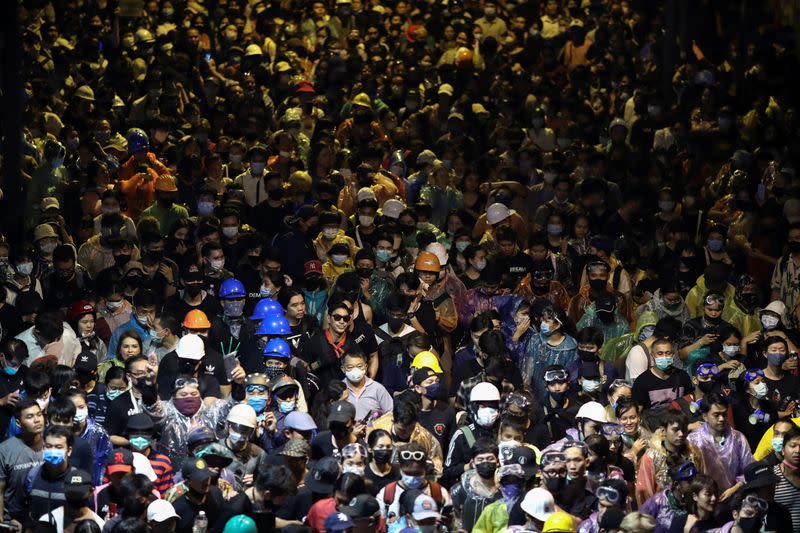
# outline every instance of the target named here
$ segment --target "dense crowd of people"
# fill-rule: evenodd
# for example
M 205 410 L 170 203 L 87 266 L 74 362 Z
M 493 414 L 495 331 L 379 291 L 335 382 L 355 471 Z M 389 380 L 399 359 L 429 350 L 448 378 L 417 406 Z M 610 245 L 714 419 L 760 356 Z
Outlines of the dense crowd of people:
M 0 249 L 0 486 L 3 527 L 21 532 L 92 533 L 418 532 L 649 533 L 800 531 L 800 191 L 795 36 L 781 21 L 782 2 L 651 2 L 644 0 L 309 0 L 28 0 L 17 3 L 23 78 L 20 177 L 10 177 L 4 163 Z

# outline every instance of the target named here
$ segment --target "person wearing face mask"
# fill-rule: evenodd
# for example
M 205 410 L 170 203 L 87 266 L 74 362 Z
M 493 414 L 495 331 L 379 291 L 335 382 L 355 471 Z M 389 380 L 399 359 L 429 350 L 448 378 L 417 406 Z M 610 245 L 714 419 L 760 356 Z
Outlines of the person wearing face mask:
M 445 395 L 442 385 L 442 377 L 429 367 L 423 367 L 414 371 L 411 377 L 411 383 L 414 389 L 421 397 L 421 408 L 419 414 L 419 423 L 437 439 L 442 449 L 448 446 L 456 426 L 456 414 L 454 408 L 445 401 Z
M 457 481 L 465 471 L 470 469 L 471 450 L 474 443 L 478 438 L 485 438 L 495 440 L 498 427 L 499 417 L 500 393 L 496 386 L 488 382 L 482 382 L 475 385 L 470 392 L 467 408 L 471 422 L 455 431 L 451 440 L 444 466 L 445 470 L 442 479 L 444 484 Z
M 115 329 L 108 344 L 108 354 L 117 354 L 119 349 L 120 337 L 126 331 L 132 330 L 138 334 L 141 340 L 142 353 L 148 353 L 150 348 L 151 339 L 150 328 L 151 320 L 154 315 L 157 301 L 156 296 L 152 291 L 145 289 L 137 291 L 133 298 L 133 312 L 130 319 L 127 323 L 121 325 Z
M 267 171 L 263 179 L 263 189 L 259 194 L 260 202 L 253 208 L 249 223 L 265 236 L 271 237 L 281 230 L 282 221 L 293 212 L 292 207 L 285 197 L 285 188 L 280 172 Z
M 746 533 L 756 533 L 762 531 L 775 531 L 770 526 L 783 528 L 789 525 L 785 523 L 779 524 L 764 524 L 771 506 L 774 510 L 774 505 L 761 497 L 756 490 L 736 494 L 731 500 L 729 506 L 733 519 L 715 531 L 730 533 L 737 532 Z M 790 513 L 785 516 L 791 524 L 800 517 L 794 512 L 797 506 L 793 509 L 786 508 Z
M 221 282 L 217 295 L 222 308 L 222 313 L 215 316 L 211 321 L 212 325 L 209 334 L 209 341 L 213 346 L 220 345 L 222 355 L 235 352 L 239 344 L 239 339 L 245 339 L 254 333 L 251 322 L 244 319 L 244 308 L 247 302 L 247 292 L 243 283 L 236 278 L 230 277 Z
M 611 267 L 608 262 L 602 259 L 591 258 L 586 264 L 584 271 L 584 277 L 580 288 L 570 301 L 568 308 L 568 316 L 574 321 L 580 320 L 584 313 L 587 306 L 604 293 L 611 293 L 617 299 L 617 310 L 621 316 L 628 318 L 630 313 L 629 297 L 610 285 L 614 282 L 611 272 Z M 597 252 L 595 238 L 589 248 L 590 252 Z M 623 278 L 628 276 L 623 273 Z
M 425 476 L 428 456 L 421 445 L 412 442 L 399 448 L 396 452 L 400 468 L 401 477 L 400 481 L 389 483 L 376 496 L 381 506 L 382 514 L 391 523 L 392 518 L 400 515 L 400 499 L 404 492 L 408 490 L 420 491 L 432 499 L 436 508 L 452 507 L 453 503 L 449 491 L 437 482 L 427 480 Z
M 605 339 L 611 339 L 616 338 L 629 332 L 629 328 L 628 321 L 619 314 L 617 307 L 617 301 L 612 293 L 604 292 L 586 307 L 583 317 L 576 324 L 576 328 L 580 331 L 587 327 L 591 327 L 600 331 Z
M 102 475 L 106 458 L 112 447 L 109 436 L 105 429 L 94 421 L 89 414 L 87 395 L 83 391 L 71 389 L 64 395 L 75 407 L 75 415 L 73 419 L 72 429 L 75 440 L 75 449 L 81 442 L 89 448 L 92 462 L 90 472 L 93 472 L 95 484 L 99 485 L 102 481 Z
M 265 170 L 268 153 L 268 149 L 262 145 L 254 145 L 248 150 L 246 158 L 249 164 L 249 169 L 235 178 L 234 184 L 241 186 L 244 191 L 244 198 L 248 206 L 254 207 L 272 197 L 269 193 L 267 186 L 267 177 L 269 173 L 265 174 Z
M 346 352 L 341 361 L 341 369 L 345 376 L 344 380 L 348 390 L 348 399 L 356 408 L 356 419 L 363 420 L 368 423 L 374 419 L 392 410 L 393 406 L 392 398 L 383 385 L 373 380 L 367 376 L 368 365 L 367 358 L 358 348 Z
M 472 289 L 477 287 L 481 281 L 481 272 L 487 267 L 487 252 L 482 246 L 468 245 L 462 252 L 465 262 L 465 267 L 464 272 L 458 277 L 467 289 Z
M 765 354 L 768 364 L 763 370 L 765 381 L 768 387 L 767 397 L 777 405 L 779 418 L 795 415 L 797 405 L 796 392 L 800 382 L 796 376 L 786 371 L 784 365 L 790 356 L 788 343 L 784 338 L 776 335 L 772 335 L 764 338 Z
M 218 366 L 218 358 L 211 354 L 207 354 L 205 344 L 200 336 L 195 334 L 185 334 L 178 342 L 174 350 L 163 357 L 159 365 L 158 384 L 159 395 L 162 400 L 167 400 L 171 394 L 172 385 L 179 376 L 191 377 L 197 380 L 201 391 L 204 397 L 210 397 L 219 398 L 223 397 L 220 388 L 220 383 L 216 376 L 208 373 L 208 366 Z
M 311 443 L 312 449 L 312 459 L 338 455 L 345 446 L 358 442 L 362 442 L 359 435 L 363 432 L 363 425 L 359 423 L 356 429 L 354 405 L 347 401 L 335 401 L 331 406 L 327 421 L 329 430 L 319 432 Z
M 52 255 L 53 269 L 50 273 L 41 278 L 42 288 L 45 304 L 51 308 L 67 308 L 70 304 L 87 296 L 92 283 L 88 273 L 77 261 L 74 247 L 70 245 L 61 245 L 55 248 Z
M 5 437 L 16 404 L 20 401 L 23 388 L 29 369 L 24 363 L 27 358 L 27 350 L 24 343 L 16 339 L 9 339 L 4 341 L 0 350 L 0 425 L 0 437 Z
M 65 477 L 63 485 L 65 504 L 37 518 L 38 522 L 51 525 L 55 522 L 54 526 L 56 533 L 61 533 L 74 527 L 82 521 L 93 521 L 101 530 L 106 522 L 88 506 L 94 487 L 91 477 L 87 472 L 75 468 Z
M 351 251 L 347 244 L 342 242 L 338 242 L 333 244 L 328 252 L 328 256 L 322 266 L 322 273 L 328 285 L 332 287 L 335 283 L 339 275 L 354 268 L 350 253 Z
M 151 216 L 155 218 L 159 221 L 159 227 L 164 228 L 170 228 L 177 221 L 189 217 L 189 211 L 184 207 L 176 202 L 178 192 L 178 188 L 174 177 L 170 175 L 163 175 L 156 178 L 154 187 L 155 195 L 155 202 L 141 212 L 141 216 Z
M 185 317 L 188 313 L 195 311 L 204 313 L 206 317 L 215 315 L 219 312 L 221 307 L 218 298 L 209 292 L 210 288 L 204 274 L 204 268 L 200 265 L 193 262 L 184 266 L 181 272 L 181 281 L 182 289 L 165 300 L 163 310 L 177 317 Z
M 679 282 L 675 279 L 663 279 L 658 289 L 653 294 L 649 301 L 639 306 L 636 311 L 639 316 L 648 311 L 656 314 L 657 320 L 667 316 L 672 317 L 679 321 L 683 324 L 690 319 L 689 310 L 681 295 Z M 725 315 L 725 308 L 723 311 L 723 318 Z
M 227 437 L 221 442 L 233 453 L 234 459 L 228 467 L 235 477 L 238 485 L 243 485 L 243 477 L 254 474 L 258 458 L 263 452 L 262 448 L 252 442 L 258 425 L 256 412 L 250 405 L 241 403 L 233 406 L 227 416 Z
M 95 309 L 92 304 L 85 300 L 81 300 L 74 303 L 67 311 L 67 321 L 80 338 L 82 352 L 89 351 L 93 353 L 97 360 L 106 360 L 106 345 L 95 333 Z
M 743 274 L 738 278 L 736 286 L 734 298 L 728 301 L 723 310 L 722 319 L 736 327 L 745 337 L 756 331 L 760 331 L 761 327 L 758 308 L 759 300 L 757 285 L 753 277 L 747 274 Z
M 777 418 L 776 405 L 767 397 L 768 387 L 761 369 L 756 368 L 745 371 L 738 382 L 738 387 L 742 392 L 734 397 L 732 402 L 733 422 L 736 428 L 740 430 L 746 438 L 751 450 L 756 450 L 760 440 L 770 429 Z
M 524 467 L 518 464 L 512 463 L 501 466 L 498 471 L 500 497 L 494 502 L 485 507 L 478 518 L 472 530 L 477 532 L 498 533 L 505 530 L 509 523 L 510 515 L 514 507 L 518 507 L 526 491 L 525 487 L 531 476 L 526 471 Z
M 785 331 L 786 327 L 786 305 L 780 301 L 773 301 L 759 312 L 761 328 L 743 338 L 741 345 L 743 355 L 748 365 L 753 366 L 762 364 L 766 348 L 765 343 L 765 337 L 776 336 L 781 337 L 786 341 L 790 352 L 796 352 L 797 348 Z M 791 359 L 787 363 L 785 369 L 795 373 L 797 366 L 795 360 Z
M 128 358 L 124 364 L 124 379 L 106 379 L 107 391 L 106 395 L 109 399 L 113 397 L 108 406 L 105 422 L 105 428 L 111 437 L 111 441 L 114 446 L 128 446 L 130 442 L 125 438 L 126 424 L 128 416 L 143 412 L 150 414 L 160 414 L 157 394 L 156 379 L 157 368 L 150 365 L 147 358 L 141 355 L 136 355 Z
M 484 439 L 480 439 L 475 442 L 472 448 L 471 468 L 465 472 L 451 490 L 454 506 L 456 522 L 460 529 L 471 532 L 486 506 L 502 498 L 495 474 L 499 467 L 498 448 L 494 442 Z
M 5 288 L 6 296 L 3 307 L 8 307 L 16 305 L 21 294 L 29 292 L 35 292 L 41 297 L 43 295 L 41 281 L 33 275 L 34 265 L 33 260 L 36 256 L 34 251 L 29 245 L 23 245 L 12 248 L 11 261 L 11 269 L 13 272 L 2 285 Z M 3 324 L 7 323 L 2 315 L 3 311 L 0 311 L 0 318 L 3 318 Z
M 481 313 L 495 309 L 504 309 L 515 297 L 509 293 L 509 289 L 502 286 L 503 270 L 501 265 L 493 261 L 481 273 L 479 285 L 467 291 L 458 307 L 459 324 L 464 328 L 468 326 L 473 317 Z
M 55 502 L 64 498 L 64 485 L 66 480 L 75 470 L 70 463 L 74 437 L 67 427 L 51 425 L 44 429 L 42 437 L 43 445 L 43 464 L 34 467 L 28 475 L 28 488 L 27 493 L 29 498 L 27 512 L 28 520 L 36 519 L 53 511 L 56 506 Z
M 719 340 L 720 329 L 732 326 L 721 318 L 726 299 L 718 293 L 709 293 L 704 297 L 703 308 L 704 312 L 703 316 L 691 319 L 684 324 L 682 335 L 681 348 L 679 354 L 681 359 L 687 361 L 687 366 L 691 367 L 695 365 L 697 361 L 707 359 L 711 353 L 711 345 Z
M 698 468 L 692 461 L 677 464 L 669 468 L 669 479 L 670 483 L 668 487 L 653 495 L 639 506 L 639 511 L 655 518 L 658 527 L 664 531 L 668 531 L 671 523 L 680 515 L 687 513 L 691 496 L 692 482 L 699 472 Z
M 544 389 L 543 371 L 547 366 L 557 364 L 568 366 L 574 363 L 578 359 L 576 342 L 572 335 L 574 331 L 574 326 L 562 309 L 555 307 L 546 307 L 542 313 L 542 320 L 539 326 L 539 334 L 534 336 L 531 341 L 525 359 L 520 363 L 524 378 L 533 384 L 533 389 L 539 401 L 544 402 L 548 399 Z
M 133 452 L 145 455 L 157 477 L 154 481 L 154 487 L 164 498 L 169 489 L 173 487 L 174 471 L 173 464 L 167 456 L 156 451 L 155 446 L 154 434 L 155 426 L 152 418 L 147 413 L 140 413 L 129 416 L 126 427 L 127 431 L 126 435 L 130 443 L 130 447 Z
M 633 383 L 633 399 L 647 409 L 656 405 L 668 403 L 683 396 L 693 389 L 689 376 L 684 372 L 674 368 L 675 351 L 673 342 L 666 338 L 661 337 L 654 340 L 650 349 L 650 368 L 638 376 Z
M 703 317 L 705 304 L 705 299 L 708 294 L 714 294 L 722 296 L 721 304 L 735 297 L 735 289 L 731 284 L 726 281 L 728 275 L 729 269 L 726 265 L 716 263 L 707 266 L 703 272 L 703 275 L 696 279 L 696 283 L 689 291 L 685 298 L 686 305 L 692 318 Z
M 224 250 L 220 244 L 213 242 L 208 242 L 202 246 L 201 251 L 202 261 L 205 275 L 204 280 L 209 294 L 214 295 L 218 295 L 220 286 L 225 280 L 233 278 L 232 272 L 225 268 L 226 262 L 226 258 Z
M 95 329 L 99 337 L 108 345 L 113 332 L 120 326 L 129 322 L 133 313 L 133 307 L 129 301 L 125 299 L 124 292 L 125 288 L 120 282 L 112 282 L 106 286 L 98 287 L 98 295 L 100 299 L 96 305 L 96 309 L 98 313 Z

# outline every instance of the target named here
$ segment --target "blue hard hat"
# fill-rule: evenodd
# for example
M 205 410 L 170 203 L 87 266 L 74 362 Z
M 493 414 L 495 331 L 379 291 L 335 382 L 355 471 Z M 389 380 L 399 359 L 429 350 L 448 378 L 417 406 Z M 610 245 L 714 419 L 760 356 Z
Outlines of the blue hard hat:
M 262 353 L 263 356 L 290 359 L 291 357 L 291 349 L 288 343 L 282 339 L 276 338 L 268 341 Z
M 250 318 L 250 320 L 263 320 L 269 316 L 276 314 L 283 315 L 284 311 L 281 305 L 276 300 L 269 298 L 265 298 L 258 301 Z
M 247 293 L 242 282 L 234 278 L 229 278 L 222 282 L 219 289 L 218 296 L 220 298 L 235 299 L 246 298 Z
M 287 319 L 281 314 L 273 314 L 266 317 L 261 323 L 255 335 L 289 335 L 291 332 L 290 326 Z
M 145 131 L 139 128 L 132 128 L 127 131 L 126 138 L 128 145 L 128 152 L 131 154 L 149 149 L 149 139 Z

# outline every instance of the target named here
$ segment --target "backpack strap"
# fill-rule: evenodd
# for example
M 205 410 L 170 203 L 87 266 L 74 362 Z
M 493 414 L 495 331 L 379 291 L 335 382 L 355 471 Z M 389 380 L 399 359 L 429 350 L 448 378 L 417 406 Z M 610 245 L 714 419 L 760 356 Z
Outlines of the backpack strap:
M 396 490 L 397 482 L 391 482 L 384 487 L 384 495 L 383 499 L 384 503 L 387 507 L 391 505 L 394 501 Z
M 476 441 L 474 434 L 469 425 L 466 425 L 461 428 L 461 430 L 464 436 L 469 449 L 471 449 Z
M 617 265 L 614 270 L 613 277 L 612 285 L 614 289 L 614 290 L 618 290 L 619 284 L 621 279 L 622 267 L 619 265 Z
M 389 341 L 393 339 L 393 337 L 379 327 L 375 327 L 373 331 L 374 331 L 375 335 L 379 337 L 384 341 Z
M 450 297 L 448 293 L 444 292 L 441 294 L 433 300 L 433 306 L 436 307 L 442 303 Z
M 440 510 L 442 509 L 444 502 L 443 494 L 441 485 L 435 482 L 431 481 L 429 484 L 431 492 L 431 496 L 434 500 Z

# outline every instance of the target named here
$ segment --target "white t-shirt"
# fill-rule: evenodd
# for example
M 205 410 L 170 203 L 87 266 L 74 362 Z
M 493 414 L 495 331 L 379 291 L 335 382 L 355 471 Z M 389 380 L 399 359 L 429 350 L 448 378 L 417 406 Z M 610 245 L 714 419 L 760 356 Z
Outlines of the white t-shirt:
M 649 368 L 649 362 L 647 354 L 641 346 L 637 344 L 628 353 L 625 364 L 626 370 L 626 380 L 632 382 Z
M 41 516 L 38 520 L 38 522 L 51 523 L 54 519 L 57 533 L 64 533 L 64 506 L 62 506 L 57 508 L 50 513 Z M 106 522 L 96 514 L 90 510 L 90 516 L 100 528 L 101 532 Z

